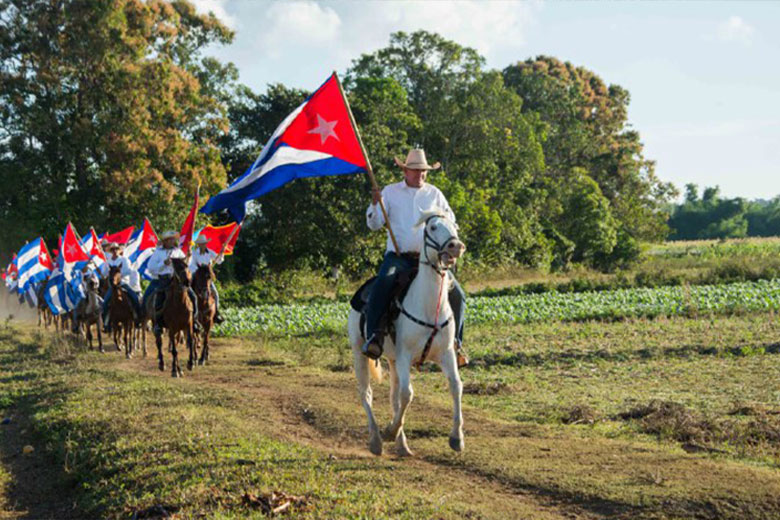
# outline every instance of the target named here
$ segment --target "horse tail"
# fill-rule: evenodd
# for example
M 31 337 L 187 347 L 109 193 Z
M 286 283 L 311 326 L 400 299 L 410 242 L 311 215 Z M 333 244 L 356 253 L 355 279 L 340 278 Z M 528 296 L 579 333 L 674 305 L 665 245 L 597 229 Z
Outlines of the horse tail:
M 378 360 L 368 360 L 368 364 L 370 376 L 378 383 L 381 383 L 383 379 L 383 373 L 382 369 L 381 364 Z

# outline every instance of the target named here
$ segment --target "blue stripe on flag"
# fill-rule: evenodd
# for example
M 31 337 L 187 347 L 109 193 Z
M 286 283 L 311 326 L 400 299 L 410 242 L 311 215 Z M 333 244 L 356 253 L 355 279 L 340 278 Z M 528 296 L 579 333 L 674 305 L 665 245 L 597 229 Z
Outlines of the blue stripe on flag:
M 284 164 L 269 171 L 250 184 L 236 191 L 218 194 L 211 197 L 207 203 L 200 211 L 204 213 L 211 213 L 227 208 L 236 222 L 242 221 L 245 213 L 245 202 L 265 194 L 295 179 L 301 178 L 350 174 L 364 172 L 363 168 L 337 158 L 333 157 L 304 163 L 296 163 Z M 250 172 L 246 172 L 241 178 L 245 176 Z

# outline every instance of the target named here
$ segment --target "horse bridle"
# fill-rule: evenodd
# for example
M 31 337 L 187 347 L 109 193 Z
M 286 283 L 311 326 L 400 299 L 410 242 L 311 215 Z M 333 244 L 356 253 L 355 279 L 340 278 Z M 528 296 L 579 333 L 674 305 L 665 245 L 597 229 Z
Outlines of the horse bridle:
M 445 218 L 440 215 L 431 215 L 425 220 L 424 229 L 424 233 L 423 258 L 426 260 L 421 260 L 421 263 L 428 265 L 433 269 L 441 276 L 452 267 L 450 266 L 441 268 L 441 255 L 446 252 L 445 249 L 453 240 L 458 240 L 457 236 L 452 235 L 441 245 L 437 240 L 428 233 L 428 223 L 435 218 Z M 434 249 L 437 253 L 437 260 L 436 264 L 430 262 L 427 253 L 428 248 Z

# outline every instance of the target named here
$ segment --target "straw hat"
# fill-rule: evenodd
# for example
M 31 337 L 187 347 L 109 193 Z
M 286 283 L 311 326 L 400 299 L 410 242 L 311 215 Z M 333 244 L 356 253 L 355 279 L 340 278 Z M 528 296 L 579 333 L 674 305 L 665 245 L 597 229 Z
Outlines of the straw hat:
M 209 239 L 204 235 L 200 233 L 194 242 L 197 245 L 203 245 L 208 243 Z
M 111 251 L 120 247 L 118 243 L 114 242 L 108 242 L 103 246 L 104 250 Z
M 164 241 L 170 239 L 177 239 L 180 237 L 180 233 L 176 231 L 169 230 L 164 232 L 160 235 L 160 239 Z
M 395 157 L 395 161 L 397 165 L 403 168 L 422 170 L 429 170 L 438 169 L 440 166 L 440 162 L 437 162 L 432 165 L 428 165 L 425 153 L 423 149 L 411 149 L 408 154 L 405 162 L 398 157 Z

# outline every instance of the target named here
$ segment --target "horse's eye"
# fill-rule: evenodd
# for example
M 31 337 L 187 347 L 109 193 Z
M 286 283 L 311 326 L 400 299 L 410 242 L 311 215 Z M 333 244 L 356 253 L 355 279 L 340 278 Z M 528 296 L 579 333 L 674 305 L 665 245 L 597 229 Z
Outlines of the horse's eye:
M 431 231 L 435 231 L 437 229 L 437 225 L 436 224 L 432 224 L 431 227 Z

